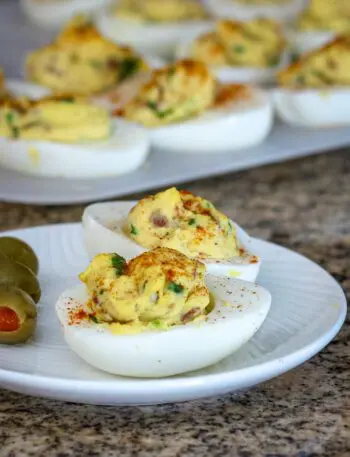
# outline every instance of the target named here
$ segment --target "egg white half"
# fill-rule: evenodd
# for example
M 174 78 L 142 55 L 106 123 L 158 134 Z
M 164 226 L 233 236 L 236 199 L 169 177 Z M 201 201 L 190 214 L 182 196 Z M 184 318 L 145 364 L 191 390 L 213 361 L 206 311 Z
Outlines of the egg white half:
M 113 131 L 111 137 L 105 140 L 86 143 L 68 144 L 49 141 L 12 139 L 0 137 L 0 165 L 6 168 L 27 174 L 41 176 L 72 178 L 92 178 L 113 176 L 133 171 L 142 165 L 146 159 L 150 149 L 148 134 L 144 128 L 130 124 L 120 119 L 113 119 Z M 17 96 L 27 96 L 33 98 L 39 98 L 49 94 L 48 90 L 40 86 L 22 81 L 10 80 L 7 84 L 8 88 Z
M 306 0 L 291 0 L 287 3 L 284 3 L 280 5 L 244 5 L 233 0 L 204 0 L 209 10 L 214 14 L 220 17 L 229 18 L 234 18 L 240 20 L 249 20 L 258 17 L 267 17 L 278 21 L 285 22 L 292 20 L 298 16 L 306 6 L 307 2 Z
M 18 97 L 28 97 L 34 99 L 38 99 L 50 95 L 51 90 L 43 86 L 33 83 L 18 79 L 6 79 L 6 86 L 9 91 Z
M 274 82 L 276 73 L 287 65 L 290 60 L 289 53 L 286 52 L 282 54 L 280 61 L 276 66 L 267 68 L 249 67 L 219 66 L 211 66 L 211 70 L 219 81 L 223 83 L 247 83 L 264 84 Z M 191 56 L 191 49 L 192 43 L 196 36 L 195 36 L 190 39 L 181 41 L 176 48 L 176 57 L 179 59 L 187 58 Z
M 137 202 L 133 201 L 121 201 L 117 202 L 98 203 L 88 206 L 84 211 L 82 219 L 85 244 L 90 260 L 100 253 L 116 252 L 128 260 L 148 250 L 137 243 L 126 235 L 123 230 L 128 213 Z M 244 249 L 245 253 L 229 260 L 217 260 L 210 259 L 203 261 L 206 264 L 208 273 L 215 276 L 235 277 L 247 281 L 255 281 L 258 275 L 261 264 L 261 259 L 250 252 L 251 239 L 238 225 L 233 222 L 237 230 L 237 236 L 240 248 Z
M 295 30 L 288 32 L 288 37 L 291 47 L 295 53 L 299 55 L 304 53 L 313 51 L 322 47 L 331 41 L 336 37 L 335 33 L 327 31 L 310 31 L 306 32 Z
M 143 129 L 125 124 L 118 119 L 114 124 L 114 132 L 109 139 L 90 143 L 68 144 L 47 141 L 25 140 L 15 140 L 0 137 L 0 165 L 6 168 L 26 174 L 50 177 L 77 178 L 93 178 L 114 176 L 131 172 L 143 164 L 149 152 L 149 144 L 147 134 Z
M 113 16 L 108 7 L 99 13 L 96 22 L 100 32 L 110 39 L 116 42 L 132 46 L 140 52 L 156 56 L 167 59 L 173 57 L 178 41 L 196 32 L 199 33 L 206 31 L 211 23 L 208 21 L 195 21 L 179 22 L 160 24 L 148 24 L 130 21 Z
M 20 4 L 23 11 L 34 24 L 44 28 L 53 29 L 59 28 L 76 15 L 82 13 L 86 15 L 92 15 L 99 9 L 112 2 L 109 0 L 28 0 L 20 0 Z
M 86 323 L 69 325 L 69 311 L 86 303 L 88 298 L 85 285 L 79 285 L 62 293 L 56 305 L 56 312 L 60 321 L 66 342 L 75 353 L 89 364 L 99 369 L 113 374 L 134 377 L 153 378 L 170 376 L 207 367 L 218 362 L 236 351 L 251 338 L 260 327 L 267 316 L 271 303 L 271 295 L 267 290 L 255 284 L 229 278 L 220 278 L 207 276 L 207 286 L 215 298 L 216 306 L 204 322 L 195 322 L 175 327 L 167 331 L 147 331 L 132 335 L 113 335 L 104 324 Z
M 152 146 L 161 149 L 181 154 L 194 153 L 206 153 L 231 152 L 242 149 L 255 146 L 264 141 L 270 132 L 273 124 L 273 105 L 268 94 L 257 88 L 252 90 L 252 97 L 248 100 L 236 101 L 224 107 L 209 109 L 199 116 L 182 122 L 148 129 Z
M 273 92 L 274 101 L 277 113 L 282 120 L 288 124 L 296 126 L 317 128 L 324 127 L 333 127 L 350 125 L 350 88 L 326 88 L 321 90 L 311 89 L 299 90 L 277 89 Z

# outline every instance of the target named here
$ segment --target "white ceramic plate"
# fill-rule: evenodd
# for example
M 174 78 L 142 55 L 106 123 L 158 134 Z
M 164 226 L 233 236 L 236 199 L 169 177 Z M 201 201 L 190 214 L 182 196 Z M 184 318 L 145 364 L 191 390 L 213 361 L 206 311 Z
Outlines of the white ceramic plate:
M 272 304 L 268 317 L 256 335 L 240 350 L 220 363 L 209 368 L 179 376 L 156 380 L 142 380 L 118 377 L 106 374 L 89 366 L 67 348 L 55 312 L 54 305 L 61 291 L 77 284 L 77 275 L 87 265 L 88 259 L 84 250 L 81 224 L 67 224 L 6 232 L 29 242 L 40 258 L 40 281 L 42 288 L 42 298 L 39 304 L 39 317 L 37 333 L 33 342 L 21 347 L 0 346 L 0 386 L 22 393 L 74 402 L 115 405 L 152 404 L 183 401 L 245 389 L 278 375 L 300 364 L 311 357 L 329 343 L 339 330 L 345 318 L 346 310 L 346 301 L 341 288 L 331 276 L 314 263 L 303 257 L 286 249 L 264 241 L 252 239 L 252 249 L 264 259 L 259 283 L 272 293 Z

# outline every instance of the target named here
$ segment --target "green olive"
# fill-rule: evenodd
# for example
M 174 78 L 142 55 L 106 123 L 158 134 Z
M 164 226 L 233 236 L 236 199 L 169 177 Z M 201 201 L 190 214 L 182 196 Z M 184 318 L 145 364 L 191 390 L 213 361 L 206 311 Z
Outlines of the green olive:
M 23 264 L 30 268 L 37 275 L 39 268 L 39 264 L 38 259 L 32 248 L 28 244 L 21 240 L 13 237 L 0 237 L 0 252 L 7 257 Z
M 31 297 L 22 290 L 15 287 L 7 286 L 0 286 L 0 344 L 16 344 L 25 343 L 34 333 L 36 327 L 37 317 L 37 313 L 35 304 Z
M 19 288 L 31 296 L 34 301 L 37 302 L 39 301 L 41 294 L 40 286 L 37 278 L 32 271 L 26 266 L 20 263 L 5 257 L 0 257 L 0 285 L 7 285 Z

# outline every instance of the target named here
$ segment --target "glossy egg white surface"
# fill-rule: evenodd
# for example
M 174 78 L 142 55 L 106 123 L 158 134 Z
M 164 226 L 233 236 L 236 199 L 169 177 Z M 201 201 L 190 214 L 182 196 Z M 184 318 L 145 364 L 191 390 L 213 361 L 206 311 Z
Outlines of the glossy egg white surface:
M 276 89 L 273 94 L 274 101 L 277 113 L 282 120 L 288 124 L 295 126 L 318 128 L 324 127 L 324 128 L 350 125 L 350 88 L 326 88 L 321 90 L 317 89 L 294 90 L 282 89 Z
M 211 70 L 219 81 L 223 83 L 245 83 L 262 84 L 274 82 L 276 73 L 286 66 L 290 62 L 289 53 L 285 52 L 281 57 L 279 64 L 273 67 L 265 68 L 249 67 L 219 66 L 211 66 Z M 182 59 L 190 57 L 191 45 L 194 38 L 198 37 L 198 34 L 190 39 L 181 41 L 176 48 L 176 56 L 178 59 Z
M 76 178 L 97 178 L 115 176 L 131 172 L 140 167 L 145 161 L 149 151 L 149 145 L 147 135 L 143 129 L 129 125 L 118 120 L 114 122 L 114 132 L 108 140 L 77 144 L 68 144 L 45 141 L 27 140 L 14 140 L 0 137 L 0 165 L 6 168 L 26 174 L 49 177 Z
M 110 3 L 112 0 L 29 0 L 20 0 L 20 4 L 23 11 L 34 24 L 44 28 L 53 29 L 59 28 L 72 18 L 75 15 L 83 13 L 86 15 L 92 15 L 99 9 Z
M 137 201 L 120 201 L 122 202 L 99 203 L 88 206 L 84 211 L 82 220 L 84 233 L 85 246 L 90 259 L 99 253 L 116 252 L 127 259 L 130 259 L 148 250 L 124 234 L 123 228 L 128 214 Z M 247 281 L 255 281 L 258 275 L 261 264 L 261 259 L 250 252 L 251 238 L 235 223 L 240 247 L 245 251 L 244 255 L 230 259 L 229 261 L 217 261 L 210 259 L 203 261 L 206 265 L 209 274 L 217 276 L 235 277 Z
M 178 23 L 152 24 L 144 24 L 122 19 L 115 16 L 106 8 L 100 12 L 97 18 L 96 23 L 101 33 L 113 41 L 131 46 L 143 53 L 167 59 L 173 57 L 177 43 L 182 39 L 195 33 L 202 33 L 207 30 L 211 23 L 208 21 L 191 21 Z
M 123 376 L 156 378 L 170 376 L 203 368 L 218 362 L 237 350 L 249 340 L 261 326 L 267 315 L 271 304 L 271 295 L 267 290 L 255 284 L 229 278 L 222 278 L 207 276 L 207 286 L 215 298 L 215 308 L 208 315 L 205 321 L 189 323 L 166 331 L 149 330 L 133 335 L 122 335 L 114 334 L 103 324 L 89 322 L 70 325 L 69 312 L 75 308 L 81 308 L 89 297 L 83 284 L 63 292 L 56 304 L 56 312 L 60 321 L 67 344 L 76 354 L 92 366 L 109 373 Z
M 334 39 L 336 36 L 333 32 L 325 31 L 310 31 L 306 32 L 298 30 L 294 30 L 288 32 L 288 37 L 291 47 L 295 53 L 299 55 L 308 52 L 318 49 L 322 47 Z
M 70 144 L 48 141 L 12 139 L 0 137 L 0 165 L 6 168 L 31 175 L 70 178 L 88 178 L 113 176 L 133 171 L 142 165 L 146 159 L 150 149 L 148 134 L 142 127 L 131 125 L 121 120 L 113 120 L 113 129 L 112 136 L 106 140 L 87 143 Z M 39 98 L 48 94 L 48 90 L 40 86 L 22 81 L 8 81 L 7 86 L 16 96 L 27 96 L 33 98 Z
M 289 21 L 295 18 L 300 14 L 307 4 L 307 0 L 291 0 L 288 2 L 277 5 L 247 5 L 231 0 L 204 0 L 209 10 L 214 14 L 220 17 L 233 18 L 240 20 L 249 20 L 258 17 L 266 17 L 280 21 L 285 22 Z
M 273 124 L 273 105 L 269 95 L 262 90 L 257 88 L 252 91 L 252 97 L 248 100 L 237 101 L 224 107 L 210 109 L 199 116 L 179 123 L 170 124 L 162 127 L 148 128 L 150 135 L 151 144 L 156 148 L 162 149 L 181 154 L 194 153 L 206 153 L 231 152 L 245 148 L 252 147 L 264 141 L 270 132 Z

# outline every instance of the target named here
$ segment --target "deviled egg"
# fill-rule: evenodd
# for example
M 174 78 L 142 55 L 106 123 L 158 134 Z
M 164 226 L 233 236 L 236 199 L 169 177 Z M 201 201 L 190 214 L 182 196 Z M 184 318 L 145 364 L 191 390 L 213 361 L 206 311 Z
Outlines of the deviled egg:
M 206 5 L 212 12 L 220 17 L 228 18 L 232 18 L 240 20 L 248 20 L 259 17 L 267 17 L 282 22 L 287 22 L 295 18 L 304 8 L 306 4 L 306 0 L 205 0 Z
M 350 2 L 347 0 L 334 0 L 330 1 L 320 0 L 310 0 L 308 6 L 303 12 L 296 22 L 294 30 L 290 32 L 290 38 L 291 44 L 297 54 L 301 54 L 321 47 L 332 41 L 336 36 L 350 33 Z
M 271 298 L 270 293 L 258 285 L 229 278 L 205 277 L 205 266 L 197 260 L 190 259 L 178 251 L 167 248 L 159 248 L 146 252 L 128 262 L 118 254 L 99 254 L 80 277 L 84 284 L 65 291 L 60 297 L 56 305 L 56 309 L 67 344 L 80 357 L 94 367 L 113 374 L 136 377 L 163 377 L 200 369 L 218 362 L 238 349 L 250 339 L 262 324 L 270 308 Z
M 258 18 L 245 22 L 240 22 L 229 20 L 218 21 L 215 27 L 206 33 L 198 35 L 192 39 L 181 42 L 177 48 L 177 58 L 192 58 L 209 65 L 219 80 L 225 83 L 232 82 L 246 82 L 262 83 L 273 81 L 276 71 L 284 67 L 288 62 L 288 56 L 286 52 L 286 41 L 281 26 L 275 21 L 262 18 Z
M 209 273 L 213 275 L 235 277 L 249 281 L 255 281 L 258 275 L 262 260 L 250 250 L 251 241 L 248 235 L 236 224 L 215 208 L 212 203 L 185 191 L 179 191 L 175 188 L 171 188 L 157 194 L 143 199 L 138 202 L 123 202 L 101 203 L 90 205 L 84 211 L 82 221 L 86 248 L 90 258 L 100 253 L 116 251 L 128 259 L 150 249 L 157 247 L 163 247 L 174 248 L 192 258 L 201 260 L 206 264 Z
M 28 174 L 72 178 L 87 178 L 117 175 L 133 171 L 144 162 L 149 151 L 149 143 L 147 135 L 143 129 L 112 118 L 107 110 L 94 105 L 83 98 L 79 99 L 68 96 L 49 96 L 42 98 L 42 88 L 23 82 L 19 84 L 17 94 L 11 93 L 0 99 L 0 165 L 10 169 Z M 14 82 L 8 85 L 14 90 L 18 85 Z M 24 97 L 33 94 L 33 98 Z
M 151 73 L 149 80 L 140 86 L 131 100 L 127 101 L 121 109 L 117 110 L 115 114 L 131 122 L 145 126 L 149 132 L 152 145 L 158 148 L 179 153 L 213 153 L 233 150 L 254 146 L 262 142 L 267 136 L 272 128 L 273 118 L 272 104 L 268 95 L 260 89 L 241 85 L 223 85 L 219 83 L 206 65 L 200 62 L 192 60 L 182 60 L 163 68 L 155 70 Z
M 138 73 L 148 70 L 148 65 L 144 59 L 131 48 L 115 44 L 101 35 L 87 18 L 83 16 L 77 16 L 68 23 L 51 44 L 47 45 L 32 52 L 28 55 L 26 63 L 26 74 L 31 81 L 46 87 L 57 93 L 61 93 L 73 95 L 94 95 L 112 88 L 123 81 L 134 76 Z
M 40 0 L 20 0 L 20 4 L 23 11 L 34 24 L 44 28 L 53 29 L 59 28 L 61 26 L 77 14 L 82 13 L 89 16 L 92 15 L 105 6 L 110 3 L 110 0 Z
M 330 127 L 350 125 L 350 36 L 344 36 L 336 39 L 322 48 L 302 56 L 300 60 L 283 70 L 278 76 L 280 87 L 274 91 L 274 100 L 277 112 L 282 119 L 289 124 L 307 127 Z
M 100 14 L 97 20 L 97 25 L 103 34 L 113 40 L 133 46 L 141 52 L 165 58 L 169 58 L 173 56 L 178 41 L 194 33 L 204 31 L 210 23 L 209 15 L 199 0 L 119 0 L 111 7 L 104 9 Z

